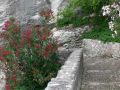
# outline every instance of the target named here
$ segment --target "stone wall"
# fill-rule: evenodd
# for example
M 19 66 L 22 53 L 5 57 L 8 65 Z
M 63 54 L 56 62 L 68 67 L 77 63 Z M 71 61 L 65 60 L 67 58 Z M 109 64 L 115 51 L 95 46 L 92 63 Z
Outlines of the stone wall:
M 84 39 L 83 42 L 84 54 L 87 56 L 93 57 L 97 56 L 110 57 L 116 58 L 120 58 L 120 43 L 111 42 L 107 43 L 101 42 L 103 41 L 88 39 Z
M 45 90 L 80 90 L 81 84 L 82 75 L 83 69 L 83 56 L 82 49 L 78 49 L 74 51 L 73 51 L 69 57 L 68 58 L 64 65 L 60 68 L 62 69 L 58 71 L 58 74 L 56 78 L 51 79 L 51 80 L 48 84 L 48 85 Z

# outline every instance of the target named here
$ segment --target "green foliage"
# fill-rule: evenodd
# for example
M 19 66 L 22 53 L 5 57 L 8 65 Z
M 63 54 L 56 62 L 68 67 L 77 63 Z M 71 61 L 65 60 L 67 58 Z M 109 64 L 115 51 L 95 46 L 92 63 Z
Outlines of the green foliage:
M 117 37 L 119 37 L 120 39 L 120 17 L 119 16 L 115 18 L 114 23 L 114 28 L 117 32 Z
M 58 14 L 58 18 L 59 17 L 60 16 L 63 18 L 59 18 L 58 19 L 57 22 L 57 26 L 60 27 L 66 26 L 70 24 L 73 24 L 73 26 L 77 27 L 82 25 L 91 24 L 91 22 L 95 24 L 97 24 L 98 22 L 96 23 L 96 21 L 99 21 L 99 17 L 101 17 L 103 20 L 103 18 L 100 13 L 101 13 L 101 9 L 103 5 L 106 5 L 112 2 L 114 0 L 69 0 L 69 4 L 63 11 Z M 82 9 L 81 13 L 82 11 L 82 16 L 77 15 L 75 10 L 77 9 L 75 8 L 80 8 Z M 95 13 L 95 16 L 91 18 L 89 17 L 91 13 Z
M 88 14 L 93 12 L 98 13 L 101 11 L 102 6 L 106 5 L 112 2 L 112 0 L 78 0 L 80 1 L 80 5 L 85 12 L 88 13 Z
M 99 27 L 95 28 L 94 28 L 89 32 L 87 32 L 83 33 L 82 37 L 81 38 L 85 39 L 83 38 L 88 39 L 93 39 L 100 40 L 104 42 L 119 42 L 120 44 L 120 38 L 119 37 L 115 38 L 114 39 L 111 35 L 112 33 L 110 29 L 106 26 L 100 26 L 102 27 L 97 28 Z
M 70 21 L 74 19 L 72 19 L 74 15 L 73 10 L 73 8 L 65 8 L 65 10 L 61 12 L 59 12 L 58 17 L 64 17 L 62 19 L 60 18 L 58 19 L 57 24 L 59 27 L 63 27 L 62 26 L 70 24 L 72 21 Z M 66 14 L 66 12 L 67 12 L 67 13 Z
M 77 17 L 79 18 L 75 17 L 71 17 L 73 18 L 67 17 L 63 19 L 59 19 L 57 22 L 57 24 L 59 27 L 63 27 L 66 26 L 70 24 L 73 24 L 74 27 L 78 27 L 82 25 L 89 24 L 89 18 Z
M 69 7 L 71 7 L 75 9 L 76 8 L 80 6 L 81 4 L 80 5 L 81 1 L 82 0 L 68 0 L 69 2 Z

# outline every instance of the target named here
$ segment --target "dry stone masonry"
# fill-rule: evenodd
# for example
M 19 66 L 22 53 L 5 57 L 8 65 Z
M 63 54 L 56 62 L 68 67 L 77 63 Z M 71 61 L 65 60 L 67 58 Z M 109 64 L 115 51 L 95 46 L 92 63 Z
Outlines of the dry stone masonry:
M 52 79 L 48 84 L 47 88 L 44 90 L 80 90 L 81 85 L 81 81 L 83 69 L 83 58 L 82 49 L 77 49 L 79 50 L 76 50 L 70 55 L 65 63 L 61 68 L 62 69 L 58 71 L 58 73 L 57 77 Z

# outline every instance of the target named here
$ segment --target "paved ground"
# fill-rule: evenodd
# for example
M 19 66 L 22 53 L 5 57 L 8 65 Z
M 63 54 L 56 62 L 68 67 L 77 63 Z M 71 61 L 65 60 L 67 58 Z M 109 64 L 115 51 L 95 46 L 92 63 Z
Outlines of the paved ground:
M 84 61 L 85 66 L 84 64 L 85 69 L 83 79 L 82 86 L 81 90 L 120 90 L 120 57 L 119 59 L 107 58 L 96 57 L 94 58 L 85 58 Z

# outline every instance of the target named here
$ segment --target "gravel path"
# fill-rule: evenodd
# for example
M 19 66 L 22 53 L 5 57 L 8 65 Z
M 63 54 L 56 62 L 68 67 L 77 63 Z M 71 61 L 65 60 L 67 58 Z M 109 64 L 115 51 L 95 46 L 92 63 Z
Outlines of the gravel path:
M 84 60 L 85 66 L 84 64 L 85 69 L 84 72 L 84 76 L 82 84 L 82 86 L 81 90 L 120 90 L 120 57 L 119 59 L 109 58 L 93 57 L 95 58 L 85 58 Z

